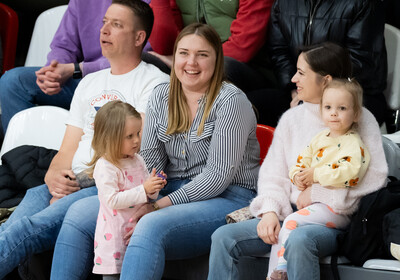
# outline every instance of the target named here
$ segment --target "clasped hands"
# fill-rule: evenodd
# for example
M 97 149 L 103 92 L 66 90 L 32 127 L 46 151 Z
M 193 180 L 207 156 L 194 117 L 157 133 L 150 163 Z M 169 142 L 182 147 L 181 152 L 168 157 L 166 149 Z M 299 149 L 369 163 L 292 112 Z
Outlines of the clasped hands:
M 293 178 L 293 184 L 299 189 L 297 190 L 303 191 L 307 188 L 311 186 L 314 182 L 314 167 L 309 167 L 311 168 L 302 168 L 298 174 L 297 172 Z
M 36 82 L 39 87 L 45 94 L 50 95 L 54 95 L 60 92 L 62 86 L 68 79 L 72 77 L 74 70 L 74 63 L 63 64 L 53 59 L 50 64 L 50 65 L 42 67 L 42 68 L 35 72 L 37 78 Z

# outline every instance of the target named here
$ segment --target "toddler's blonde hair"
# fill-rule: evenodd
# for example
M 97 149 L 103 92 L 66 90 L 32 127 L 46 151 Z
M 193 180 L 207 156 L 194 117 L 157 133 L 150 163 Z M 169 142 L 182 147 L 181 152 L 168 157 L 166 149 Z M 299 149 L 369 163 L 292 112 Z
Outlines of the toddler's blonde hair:
M 119 166 L 119 161 L 121 158 L 122 141 L 124 137 L 124 133 L 126 120 L 127 117 L 133 117 L 141 121 L 141 116 L 132 105 L 118 100 L 107 103 L 100 108 L 97 113 L 94 122 L 94 134 L 91 145 L 94 151 L 94 155 L 92 159 L 88 164 L 89 168 L 87 172 L 90 177 L 92 177 L 96 162 L 102 157 L 116 166 Z

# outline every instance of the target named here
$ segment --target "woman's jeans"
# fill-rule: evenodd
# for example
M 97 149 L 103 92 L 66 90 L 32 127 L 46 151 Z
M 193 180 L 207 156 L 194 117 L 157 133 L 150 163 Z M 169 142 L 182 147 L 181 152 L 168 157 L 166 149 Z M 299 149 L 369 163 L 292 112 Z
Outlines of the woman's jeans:
M 39 70 L 39 67 L 17 67 L 6 72 L 0 79 L 0 96 L 1 112 L 2 116 L 1 119 L 4 133 L 6 132 L 10 119 L 18 112 L 31 107 L 35 106 L 35 104 L 42 105 L 51 105 L 69 109 L 72 98 L 76 87 L 81 79 L 68 79 L 58 94 L 52 95 L 47 95 L 43 93 L 36 83 L 36 78 L 35 71 Z
M 185 204 L 175 205 L 147 214 L 141 218 L 136 226 L 125 255 L 120 279 L 161 279 L 166 259 L 171 260 L 192 258 L 209 252 L 211 241 L 211 234 L 219 227 L 225 224 L 225 215 L 235 210 L 248 205 L 250 201 L 255 196 L 255 192 L 238 186 L 231 185 L 219 196 L 213 199 Z M 93 267 L 93 240 L 97 216 L 98 204 L 96 211 L 92 206 L 96 197 L 91 197 L 79 201 L 70 207 L 59 234 L 53 258 L 52 279 L 84 279 Z M 168 184 L 162 191 L 163 196 L 185 185 L 190 180 L 168 180 Z
M 239 279 L 238 264 L 240 257 L 247 256 L 260 256 L 264 255 L 270 251 L 271 246 L 265 243 L 258 237 L 257 230 L 257 225 L 260 219 L 254 219 L 224 226 L 216 230 L 212 236 L 212 243 L 209 264 L 209 271 L 208 280 L 218 279 Z M 288 263 L 288 279 L 305 280 L 320 279 L 320 275 L 319 258 L 331 255 L 337 251 L 337 242 L 336 237 L 341 231 L 317 225 L 308 225 L 303 227 L 293 230 L 287 241 L 284 256 Z
M 57 201 L 50 206 L 49 203 L 51 196 L 46 185 L 42 185 L 28 190 L 24 198 L 14 212 L 5 223 L 0 226 L 0 280 L 15 268 L 21 262 L 33 254 L 42 252 L 53 248 L 60 228 L 66 212 L 70 205 L 79 199 L 97 194 L 97 190 L 95 187 L 87 188 L 71 194 Z

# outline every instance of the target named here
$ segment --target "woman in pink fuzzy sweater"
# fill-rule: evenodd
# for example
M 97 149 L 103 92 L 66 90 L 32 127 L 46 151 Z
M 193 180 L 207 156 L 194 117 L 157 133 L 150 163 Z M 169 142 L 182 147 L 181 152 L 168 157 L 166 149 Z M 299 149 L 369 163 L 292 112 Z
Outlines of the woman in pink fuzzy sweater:
M 297 65 L 297 73 L 291 80 L 296 84 L 298 95 L 303 104 L 289 110 L 282 116 L 275 131 L 273 141 L 268 153 L 260 169 L 258 183 L 258 195 L 251 203 L 250 210 L 257 219 L 224 226 L 213 233 L 210 260 L 209 279 L 238 279 L 238 259 L 242 256 L 262 255 L 270 251 L 271 245 L 277 242 L 282 221 L 296 209 L 301 209 L 313 203 L 318 202 L 330 205 L 336 213 L 345 214 L 352 214 L 357 210 L 360 199 L 367 194 L 375 191 L 385 186 L 388 170 L 382 144 L 381 135 L 378 124 L 372 114 L 364 107 L 359 122 L 358 132 L 370 152 L 371 160 L 369 167 L 363 179 L 356 188 L 348 189 L 329 189 L 315 184 L 301 192 L 291 182 L 288 175 L 289 168 L 295 163 L 298 155 L 309 142 L 313 136 L 325 128 L 320 115 L 320 108 L 319 104 L 323 89 L 333 78 L 347 78 L 352 76 L 350 59 L 346 50 L 332 43 L 325 43 L 304 49 L 299 57 Z M 337 249 L 336 237 L 340 230 L 315 225 L 311 225 L 294 230 L 285 244 L 286 249 L 284 256 L 288 263 L 288 278 L 297 280 L 306 279 L 319 279 L 320 275 L 319 266 L 319 258 L 333 254 Z M 276 267 L 277 263 L 269 263 L 270 268 Z

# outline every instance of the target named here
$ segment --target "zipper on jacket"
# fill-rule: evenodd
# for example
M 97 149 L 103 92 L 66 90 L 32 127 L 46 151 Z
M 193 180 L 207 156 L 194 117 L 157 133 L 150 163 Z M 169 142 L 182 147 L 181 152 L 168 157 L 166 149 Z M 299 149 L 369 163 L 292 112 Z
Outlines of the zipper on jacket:
M 364 217 L 361 221 L 362 223 L 363 236 L 364 235 L 368 234 L 367 233 L 367 225 L 368 219 Z
M 196 0 L 196 16 L 197 22 L 202 23 L 208 24 L 207 23 L 207 19 L 205 14 L 204 1 L 202 0 Z
M 380 195 L 376 195 L 373 202 L 372 201 L 371 205 L 364 216 L 361 221 L 362 225 L 363 234 L 364 236 L 367 235 L 367 227 L 368 217 L 370 217 L 370 213 L 372 210 L 370 209 L 374 209 L 374 207 L 377 202 L 380 198 Z
M 311 30 L 313 22 L 314 17 L 319 5 L 321 1 L 322 0 L 317 0 L 316 4 L 315 1 L 311 0 L 311 5 L 310 10 L 307 27 L 306 28 L 305 41 L 305 45 L 310 45 L 311 43 Z

